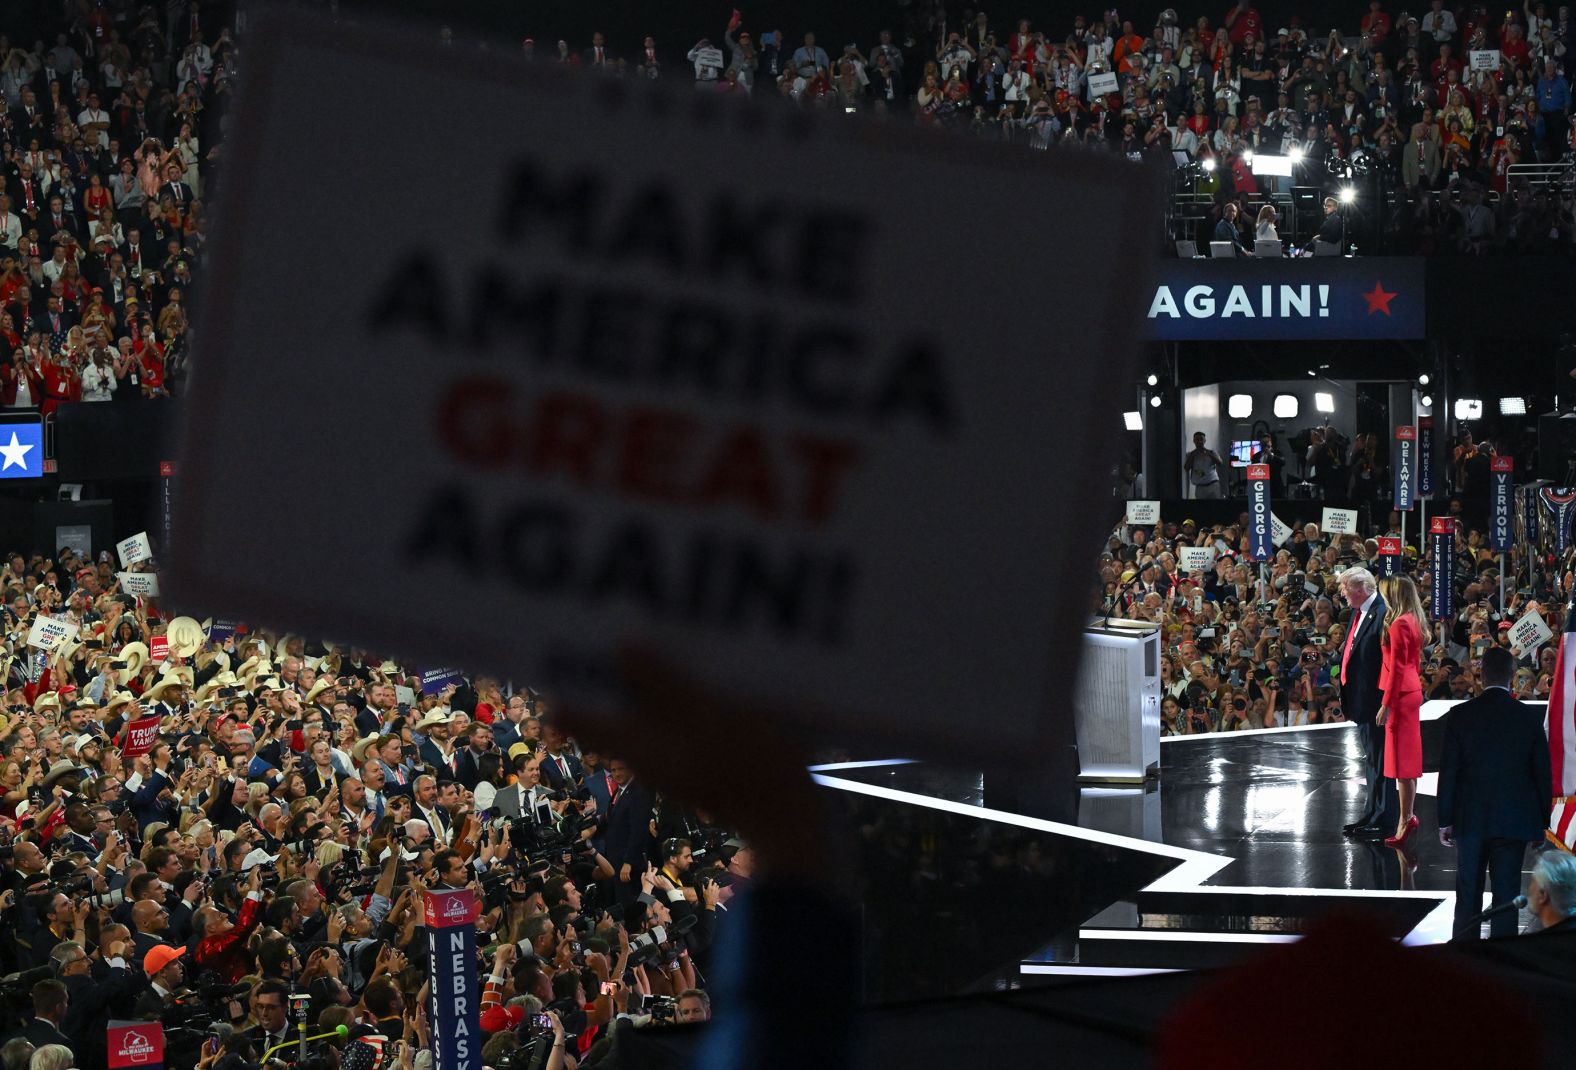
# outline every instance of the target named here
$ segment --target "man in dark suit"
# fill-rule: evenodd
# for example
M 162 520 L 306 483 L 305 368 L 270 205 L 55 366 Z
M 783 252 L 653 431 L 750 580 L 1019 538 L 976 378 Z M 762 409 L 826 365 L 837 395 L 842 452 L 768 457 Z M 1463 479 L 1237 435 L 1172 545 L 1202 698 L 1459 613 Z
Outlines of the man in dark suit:
M 579 788 L 583 773 L 579 759 L 565 749 L 566 738 L 562 732 L 550 724 L 544 724 L 542 729 L 543 741 L 546 751 L 542 761 L 542 777 L 553 790 L 567 790 L 573 792 Z
M 31 991 L 34 1017 L 17 1035 L 25 1038 L 34 1045 L 35 1050 L 47 1044 L 57 1044 L 72 1048 L 74 1042 L 61 1031 L 60 1026 L 67 1012 L 69 1000 L 67 986 L 57 979 L 47 979 L 36 982 Z
M 1380 687 L 1382 625 L 1388 608 L 1378 593 L 1374 575 L 1364 568 L 1350 568 L 1340 575 L 1342 595 L 1352 609 L 1339 658 L 1342 712 L 1347 720 L 1357 725 L 1367 781 L 1366 802 L 1359 820 L 1343 827 L 1346 834 L 1359 839 L 1380 839 L 1393 833 L 1398 805 L 1395 783 L 1384 776 L 1385 729 L 1375 722 L 1382 699 Z
M 606 47 L 603 34 L 595 31 L 592 36 L 592 46 L 584 51 L 582 57 L 582 63 L 585 68 L 595 70 L 599 73 L 612 71 L 616 64 L 616 59 Z
M 609 761 L 609 771 L 616 787 L 608 808 L 604 836 L 604 855 L 617 874 L 617 891 L 619 902 L 625 904 L 634 901 L 640 890 L 640 877 L 651 860 L 652 835 L 651 828 L 655 796 L 642 784 L 637 782 L 629 766 L 622 759 L 615 758 Z
M 1516 668 L 1512 655 L 1502 647 L 1489 647 L 1482 656 L 1483 694 L 1451 709 L 1445 720 L 1445 741 L 1438 783 L 1438 820 L 1441 842 L 1457 850 L 1456 912 L 1457 939 L 1478 939 L 1481 926 L 1465 923 L 1481 911 L 1486 869 L 1493 905 L 1505 903 L 1520 893 L 1521 864 L 1528 844 L 1544 836 L 1553 796 L 1549 749 L 1540 714 L 1516 700 L 1508 690 Z M 1518 913 L 1509 909 L 1490 920 L 1492 937 L 1516 935 Z

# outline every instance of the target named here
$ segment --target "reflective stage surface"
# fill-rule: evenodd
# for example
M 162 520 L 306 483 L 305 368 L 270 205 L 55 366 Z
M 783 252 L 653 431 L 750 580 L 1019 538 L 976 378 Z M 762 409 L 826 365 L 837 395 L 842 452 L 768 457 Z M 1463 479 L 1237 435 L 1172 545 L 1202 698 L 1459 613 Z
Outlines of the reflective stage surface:
M 1002 776 L 956 766 L 888 760 L 815 767 L 819 782 L 838 791 L 859 837 L 865 885 L 866 997 L 879 1001 L 1017 983 L 1026 975 L 1049 977 L 1198 968 L 1233 961 L 1262 944 L 1295 940 L 1310 919 L 1328 911 L 1360 911 L 1380 920 L 1395 938 L 1414 945 L 1448 940 L 1454 908 L 1455 853 L 1439 844 L 1433 796 L 1441 727 L 1436 709 L 1424 723 L 1425 769 L 1417 809 L 1422 825 L 1403 851 L 1344 838 L 1340 827 L 1356 818 L 1365 787 L 1354 726 L 1166 739 L 1159 777 L 1140 787 L 1024 783 L 1021 775 Z M 918 931 L 926 935 L 895 954 L 883 936 Z

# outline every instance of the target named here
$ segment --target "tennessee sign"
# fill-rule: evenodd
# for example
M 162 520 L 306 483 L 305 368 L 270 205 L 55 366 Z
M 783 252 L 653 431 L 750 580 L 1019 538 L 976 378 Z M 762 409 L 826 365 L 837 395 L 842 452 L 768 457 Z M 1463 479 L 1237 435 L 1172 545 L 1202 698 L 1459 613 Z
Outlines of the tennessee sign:
M 1157 340 L 1384 339 L 1416 339 L 1424 336 L 1424 271 L 1422 261 L 1414 258 L 1260 260 L 1240 259 L 1161 261 L 1159 279 L 1147 308 L 1151 337 Z
M 1078 648 L 1079 585 L 1065 583 L 1066 564 L 1100 537 L 1100 510 L 1067 507 L 1094 498 L 1139 340 L 1154 192 L 1143 170 L 1096 154 L 968 154 L 893 124 L 874 128 L 637 82 L 571 76 L 497 54 L 445 55 L 426 39 L 331 23 L 272 4 L 249 35 L 248 63 L 259 92 L 239 114 L 226 229 L 211 254 L 220 279 L 203 308 L 205 375 L 195 380 L 175 514 L 182 554 L 165 579 L 166 600 L 199 618 L 220 611 L 407 656 L 414 663 L 505 675 L 615 713 L 620 647 L 644 643 L 713 686 L 744 691 L 802 723 L 846 726 L 852 709 L 868 734 L 953 754 L 956 709 L 989 692 L 1002 720 L 964 746 L 1012 755 L 1060 730 L 1043 703 L 1069 669 L 1043 652 Z M 1031 242 L 956 273 L 937 272 L 921 253 L 960 231 L 999 225 L 999 205 L 1013 203 L 1025 233 L 1067 235 L 1066 256 Z M 452 212 L 410 212 L 410 185 L 378 162 L 416 127 L 432 160 L 465 161 L 439 184 L 463 183 L 465 204 Z M 289 513 L 258 524 L 253 489 L 233 477 L 259 456 L 308 469 L 330 456 L 349 480 L 307 480 Z M 264 413 L 259 400 L 296 375 L 333 400 L 333 420 L 303 405 Z M 349 203 L 332 203 L 300 158 L 372 177 Z M 1074 235 L 1087 218 L 1118 220 L 1125 235 L 1084 248 Z M 305 243 L 357 249 L 358 270 L 299 253 Z M 1047 345 L 1044 324 L 1061 316 L 1097 325 Z M 1062 419 L 1044 419 L 1050 397 L 1078 399 Z M 1034 316 L 1024 316 L 1022 279 L 1036 278 Z M 305 546 L 334 568 L 302 572 Z

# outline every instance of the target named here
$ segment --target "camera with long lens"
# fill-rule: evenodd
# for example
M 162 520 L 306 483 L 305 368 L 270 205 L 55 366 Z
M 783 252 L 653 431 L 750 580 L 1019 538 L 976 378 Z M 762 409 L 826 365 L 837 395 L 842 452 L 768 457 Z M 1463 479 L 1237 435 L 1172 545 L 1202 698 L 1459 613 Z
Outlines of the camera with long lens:
M 160 1017 L 166 1046 L 166 1065 L 194 1065 L 201 1045 L 215 1035 L 215 1023 L 228 1023 L 231 1017 L 227 1003 L 244 997 L 252 987 L 245 983 L 226 985 L 210 973 L 201 981 L 166 1007 Z
M 681 949 L 678 943 L 679 938 L 695 927 L 698 920 L 692 913 L 668 926 L 654 926 L 630 939 L 630 955 L 629 962 L 631 966 L 643 966 L 675 961 Z

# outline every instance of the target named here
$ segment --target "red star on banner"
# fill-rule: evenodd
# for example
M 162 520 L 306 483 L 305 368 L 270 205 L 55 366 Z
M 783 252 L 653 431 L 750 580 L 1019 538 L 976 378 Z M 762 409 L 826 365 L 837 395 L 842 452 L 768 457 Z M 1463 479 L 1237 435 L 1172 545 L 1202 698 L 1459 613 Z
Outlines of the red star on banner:
M 1369 315 L 1381 311 L 1387 316 L 1391 315 L 1390 302 L 1398 294 L 1384 291 L 1377 279 L 1373 290 L 1362 295 L 1367 302 Z

